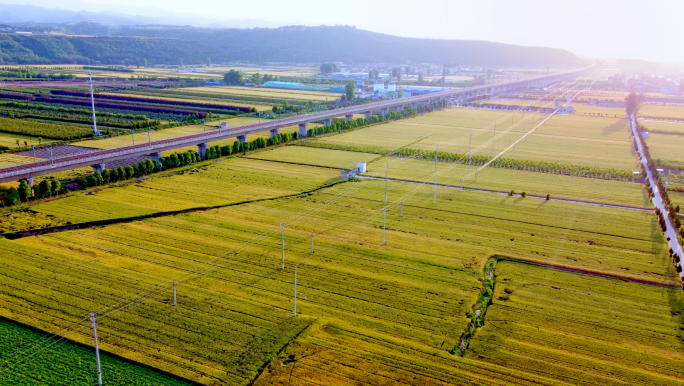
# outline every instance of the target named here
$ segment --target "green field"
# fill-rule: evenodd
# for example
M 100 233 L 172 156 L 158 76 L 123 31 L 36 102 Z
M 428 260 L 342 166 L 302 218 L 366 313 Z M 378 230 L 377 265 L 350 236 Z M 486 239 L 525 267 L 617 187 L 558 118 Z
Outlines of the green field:
M 255 96 L 267 98 L 278 98 L 311 101 L 331 101 L 339 98 L 342 93 L 338 93 L 319 91 L 291 90 L 286 89 L 243 87 L 227 87 L 217 86 L 215 87 L 203 87 L 181 88 L 177 91 L 195 91 L 205 93 L 215 93 L 225 95 Z
M 42 351 L 30 350 L 40 343 L 44 339 L 45 334 L 19 325 L 4 319 L 0 319 L 0 331 L 3 338 L 1 344 L 3 354 L 0 358 L 0 363 L 11 362 L 26 356 L 17 356 L 13 355 L 18 348 L 26 348 L 28 352 L 35 355 L 31 362 L 18 364 L 9 371 L 0 372 L 0 383 L 18 385 L 88 386 L 97 384 L 97 368 L 93 349 L 68 342 L 61 342 Z M 101 366 L 104 379 L 108 385 L 124 385 L 141 386 L 164 385 L 189 385 L 189 383 L 143 368 L 104 353 L 101 357 Z

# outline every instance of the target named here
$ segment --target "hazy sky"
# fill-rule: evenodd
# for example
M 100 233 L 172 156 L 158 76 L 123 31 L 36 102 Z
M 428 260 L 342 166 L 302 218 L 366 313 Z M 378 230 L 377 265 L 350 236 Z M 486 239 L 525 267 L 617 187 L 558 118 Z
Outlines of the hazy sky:
M 565 48 L 579 55 L 608 58 L 631 58 L 684 63 L 684 0 L 651 0 L 647 1 L 581 0 L 564 1 L 542 0 L 483 0 L 479 1 L 441 0 L 422 1 L 406 0 L 355 0 L 335 1 L 313 0 L 261 0 L 255 1 L 213 0 L 67 0 L 0 0 L 0 2 L 30 4 L 76 10 L 99 11 L 106 10 L 139 15 L 162 14 L 162 10 L 189 16 L 195 15 L 227 25 L 236 25 L 235 20 L 253 20 L 254 26 L 263 23 L 320 25 L 349 24 L 359 28 L 395 35 L 415 37 L 485 40 L 516 44 Z

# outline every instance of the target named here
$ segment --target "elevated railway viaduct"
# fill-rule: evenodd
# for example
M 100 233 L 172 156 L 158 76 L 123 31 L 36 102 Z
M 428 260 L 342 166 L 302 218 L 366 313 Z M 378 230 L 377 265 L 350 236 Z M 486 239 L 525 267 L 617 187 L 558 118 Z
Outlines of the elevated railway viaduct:
M 91 166 L 96 170 L 102 171 L 108 162 L 143 156 L 152 156 L 158 159 L 163 151 L 197 145 L 199 153 L 203 156 L 209 143 L 220 140 L 234 138 L 244 143 L 248 134 L 270 131 L 272 136 L 278 133 L 281 128 L 298 125 L 300 137 L 305 137 L 307 133 L 307 124 L 313 122 L 331 123 L 334 117 L 343 117 L 350 121 L 354 114 L 364 114 L 367 118 L 374 114 L 386 115 L 391 111 L 400 110 L 407 106 L 415 107 L 440 101 L 446 101 L 450 104 L 467 102 L 471 98 L 504 94 L 518 89 L 543 88 L 559 82 L 576 78 L 594 67 L 589 67 L 578 70 L 538 77 L 492 84 L 480 85 L 461 89 L 438 92 L 430 94 L 377 102 L 296 116 L 269 120 L 259 123 L 233 128 L 213 130 L 209 132 L 182 136 L 140 144 L 96 151 L 86 154 L 67 156 L 7 167 L 0 168 L 0 182 L 15 181 L 25 179 L 32 185 L 34 177 L 87 166 Z

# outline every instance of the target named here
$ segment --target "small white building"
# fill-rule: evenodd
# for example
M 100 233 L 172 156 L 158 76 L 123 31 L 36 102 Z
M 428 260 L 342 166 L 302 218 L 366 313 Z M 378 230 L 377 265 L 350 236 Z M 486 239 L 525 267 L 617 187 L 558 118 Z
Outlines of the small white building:
M 220 125 L 220 129 L 230 129 L 230 127 L 228 123 L 226 122 L 221 122 Z
M 366 171 L 366 162 L 361 162 L 357 163 L 357 173 L 365 173 Z

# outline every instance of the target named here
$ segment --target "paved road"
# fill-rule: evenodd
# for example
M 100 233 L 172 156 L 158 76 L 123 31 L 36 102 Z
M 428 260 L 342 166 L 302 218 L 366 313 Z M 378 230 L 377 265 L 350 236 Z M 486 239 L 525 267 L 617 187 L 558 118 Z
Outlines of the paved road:
M 630 124 L 633 137 L 634 137 L 644 170 L 646 170 L 647 176 L 647 180 L 654 194 L 653 201 L 654 206 L 660 210 L 664 217 L 666 225 L 666 230 L 665 235 L 670 239 L 668 243 L 671 249 L 682 259 L 684 256 L 684 252 L 678 240 L 676 231 L 668 216 L 668 211 L 663 202 L 654 177 L 647 164 L 648 160 L 645 156 L 642 139 L 637 130 L 637 123 L 634 114 L 630 118 Z M 684 269 L 683 272 L 679 272 L 680 278 L 684 278 Z M 681 266 L 682 261 L 676 264 Z

